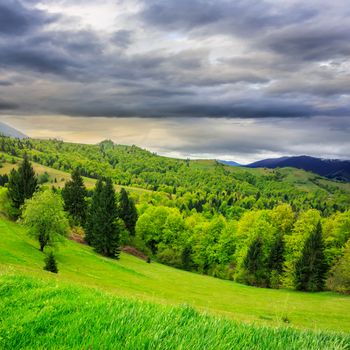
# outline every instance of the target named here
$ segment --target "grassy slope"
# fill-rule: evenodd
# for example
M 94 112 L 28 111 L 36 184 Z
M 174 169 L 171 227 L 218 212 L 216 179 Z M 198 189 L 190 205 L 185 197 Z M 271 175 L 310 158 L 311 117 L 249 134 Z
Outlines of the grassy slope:
M 25 229 L 14 223 L 0 219 L 0 271 L 7 275 L 30 275 L 46 281 L 54 281 L 101 290 L 111 294 L 136 298 L 163 304 L 177 305 L 186 303 L 200 310 L 223 315 L 236 320 L 276 326 L 284 325 L 282 318 L 286 316 L 290 319 L 292 326 L 303 328 L 321 330 L 348 331 L 350 327 L 350 297 L 325 292 L 321 293 L 303 293 L 285 290 L 277 290 L 259 289 L 175 269 L 156 263 L 147 264 L 143 261 L 123 253 L 120 260 L 116 261 L 101 257 L 93 252 L 90 247 L 80 245 L 74 242 L 67 241 L 65 245 L 60 247 L 57 254 L 60 272 L 58 276 L 42 271 L 44 255 L 38 250 L 36 242 L 32 241 L 25 233 Z
M 269 349 L 280 350 L 298 350 L 302 349 L 317 350 L 350 349 L 350 336 L 292 330 L 284 328 L 276 329 L 247 325 L 199 313 L 189 306 L 176 307 L 162 306 L 151 303 L 113 297 L 103 293 L 93 292 L 86 289 L 69 286 L 64 283 L 44 282 L 28 277 L 0 276 L 0 344 L 2 349 L 151 349 L 189 349 L 193 350 L 206 349 L 240 350 L 245 349 L 265 350 Z

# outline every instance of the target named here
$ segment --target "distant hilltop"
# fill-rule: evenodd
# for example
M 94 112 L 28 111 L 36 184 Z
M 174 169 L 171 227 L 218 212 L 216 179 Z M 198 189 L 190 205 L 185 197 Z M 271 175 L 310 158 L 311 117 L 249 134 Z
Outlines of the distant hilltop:
M 29 137 L 18 130 L 2 122 L 0 122 L 0 135 L 23 139 L 23 138 L 27 138 Z
M 299 156 L 276 158 L 262 160 L 251 164 L 247 165 L 247 167 L 255 168 L 264 167 L 268 168 L 287 167 L 292 167 L 301 169 L 313 172 L 322 176 L 332 179 L 342 181 L 350 181 L 350 160 L 324 159 L 307 156 L 303 155 L 304 156 Z

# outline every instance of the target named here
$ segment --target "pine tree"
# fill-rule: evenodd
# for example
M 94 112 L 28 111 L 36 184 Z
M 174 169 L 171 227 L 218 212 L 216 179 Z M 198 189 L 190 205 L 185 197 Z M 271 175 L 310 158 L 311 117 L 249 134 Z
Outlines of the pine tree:
M 306 240 L 300 259 L 297 261 L 295 271 L 295 279 L 294 281 L 296 290 L 313 291 L 318 291 L 323 289 L 325 281 L 325 275 L 327 271 L 327 267 L 324 254 L 324 245 L 322 235 L 322 229 L 320 221 L 319 221 L 315 229 Z
M 130 234 L 130 235 L 134 236 L 135 234 L 135 228 L 138 217 L 137 210 L 135 206 L 134 201 L 128 196 L 127 192 L 123 187 L 120 192 L 118 213 L 120 218 L 124 221 L 126 227 Z
M 270 271 L 274 270 L 281 274 L 283 266 L 284 260 L 284 243 L 282 234 L 278 234 L 278 235 L 272 246 L 269 256 L 268 261 L 268 267 Z
M 251 244 L 248 249 L 248 251 L 244 261 L 244 265 L 248 272 L 252 274 L 256 274 L 256 273 L 262 266 L 262 260 L 263 254 L 262 250 L 263 244 L 261 237 L 257 237 Z
M 96 183 L 92 198 L 91 204 L 89 208 L 86 223 L 86 232 L 85 239 L 88 244 L 92 246 L 94 245 L 95 236 L 99 235 L 101 226 L 99 222 L 102 216 L 101 210 L 103 210 L 101 201 L 102 197 L 102 193 L 104 185 L 102 180 L 100 178 Z
M 58 273 L 58 269 L 56 261 L 53 253 L 51 252 L 46 256 L 45 261 L 44 271 L 45 270 L 49 271 L 53 273 Z
M 23 205 L 25 200 L 32 197 L 37 188 L 37 178 L 35 174 L 34 170 L 28 158 L 27 154 L 25 154 L 22 162 L 18 169 L 19 170 L 12 170 L 10 174 L 8 186 L 8 192 L 14 208 L 19 209 Z
M 73 219 L 74 223 L 83 226 L 85 225 L 86 218 L 87 204 L 85 197 L 87 196 L 87 191 L 80 173 L 79 169 L 75 169 L 72 173 L 72 179 L 66 183 L 62 191 L 62 196 L 64 200 L 64 207 L 66 211 L 70 214 Z
M 96 251 L 106 256 L 111 257 L 118 258 L 120 252 L 119 248 L 120 240 L 120 234 L 117 223 L 118 215 L 116 203 L 115 191 L 111 179 L 107 179 L 104 183 L 101 179 L 97 182 L 91 205 L 87 222 L 87 242 L 94 247 Z

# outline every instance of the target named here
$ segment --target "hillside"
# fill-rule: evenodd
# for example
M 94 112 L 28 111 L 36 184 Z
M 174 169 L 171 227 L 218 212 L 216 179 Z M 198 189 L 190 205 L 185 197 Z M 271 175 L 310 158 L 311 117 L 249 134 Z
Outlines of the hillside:
M 57 276 L 42 270 L 44 256 L 38 249 L 37 243 L 26 235 L 26 230 L 17 224 L 1 219 L 0 224 L 1 239 L 0 244 L 0 272 L 2 281 L 11 282 L 11 278 L 5 276 L 31 276 L 33 282 L 28 278 L 16 280 L 26 285 L 40 286 L 47 282 L 49 290 L 54 285 L 60 286 L 82 287 L 104 292 L 108 294 L 152 302 L 158 305 L 189 305 L 199 311 L 224 316 L 229 319 L 262 325 L 281 326 L 288 320 L 291 327 L 316 330 L 348 331 L 350 327 L 350 297 L 327 292 L 315 293 L 306 293 L 284 290 L 271 290 L 251 287 L 179 270 L 156 263 L 149 264 L 130 255 L 122 254 L 119 261 L 108 259 L 94 253 L 90 247 L 67 240 L 64 245 L 59 246 L 57 253 L 59 272 Z M 78 298 L 75 308 L 82 301 Z
M 296 169 L 254 169 L 243 167 L 232 167 L 221 164 L 214 160 L 185 160 L 162 157 L 135 146 L 114 145 L 111 141 L 105 141 L 97 145 L 73 144 L 55 140 L 35 140 L 31 139 L 19 140 L 1 137 L 0 142 L 0 150 L 6 155 L 2 172 L 6 170 L 6 163 L 11 162 L 11 157 L 21 157 L 26 151 L 35 163 L 60 171 L 69 172 L 78 167 L 81 171 L 83 176 L 94 179 L 100 176 L 107 176 L 112 178 L 116 185 L 155 191 L 159 193 L 166 193 L 171 201 L 182 211 L 195 209 L 199 212 L 211 210 L 215 213 L 219 213 L 229 218 L 239 218 L 246 210 L 265 208 L 272 208 L 279 203 L 290 203 L 296 211 L 312 208 L 320 210 L 326 217 L 337 210 L 345 210 L 350 208 L 350 184 L 331 181 L 314 174 Z
M 225 319 L 199 313 L 190 306 L 166 307 L 151 303 L 116 297 L 54 281 L 45 281 L 29 277 L 0 275 L 0 295 L 2 302 L 0 306 L 0 313 L 7 316 L 0 320 L 0 347 L 6 349 L 127 349 L 152 349 L 171 350 L 176 349 L 207 350 L 240 350 L 244 349 L 267 350 L 271 349 L 280 350 L 297 350 L 301 349 L 316 350 L 349 350 L 349 336 L 341 334 L 334 334 L 323 332 L 297 331 L 292 329 L 282 328 L 275 329 L 235 322 Z
M 290 167 L 301 169 L 315 173 L 328 178 L 343 181 L 350 181 L 350 161 L 346 161 L 334 159 L 323 159 L 307 156 L 296 156 L 292 157 L 287 157 L 267 159 L 255 162 L 246 166 L 253 168 L 257 168 L 264 167 L 273 169 L 279 167 L 279 168 Z

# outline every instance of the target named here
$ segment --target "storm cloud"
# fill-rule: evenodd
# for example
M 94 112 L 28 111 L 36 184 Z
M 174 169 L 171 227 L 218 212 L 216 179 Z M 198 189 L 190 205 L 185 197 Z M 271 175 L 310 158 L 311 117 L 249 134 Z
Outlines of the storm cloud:
M 8 116 L 41 116 L 147 118 L 179 120 L 179 124 L 189 125 L 188 120 L 207 118 L 205 123 L 225 123 L 229 120 L 254 120 L 250 128 L 257 128 L 260 122 L 273 127 L 271 120 L 283 121 L 296 130 L 306 121 L 309 129 L 318 118 L 332 122 L 330 128 L 350 119 L 350 10 L 346 0 L 333 2 L 318 0 L 305 1 L 205 0 L 106 0 L 102 2 L 55 0 L 0 0 L 0 114 Z M 261 137 L 267 147 L 259 144 L 261 150 L 276 152 L 268 140 Z M 326 142 L 335 145 L 334 133 L 330 132 Z M 334 146 L 342 157 L 350 154 Z M 225 152 L 211 145 L 212 152 Z M 280 146 L 280 154 L 291 150 Z M 255 153 L 253 145 L 249 150 Z

